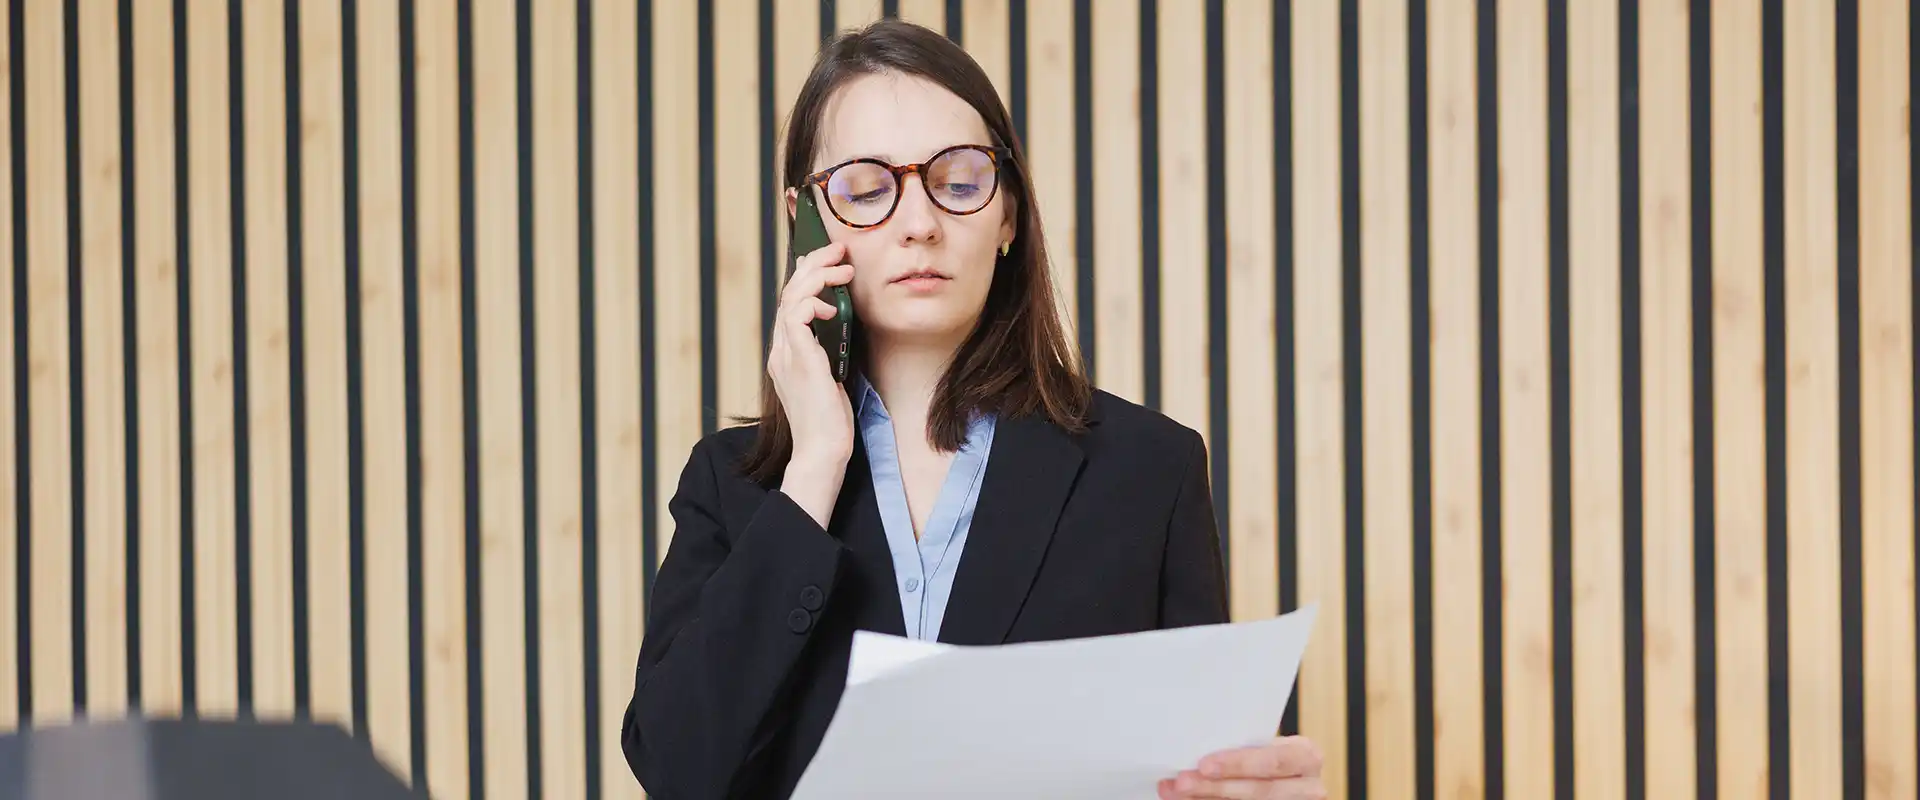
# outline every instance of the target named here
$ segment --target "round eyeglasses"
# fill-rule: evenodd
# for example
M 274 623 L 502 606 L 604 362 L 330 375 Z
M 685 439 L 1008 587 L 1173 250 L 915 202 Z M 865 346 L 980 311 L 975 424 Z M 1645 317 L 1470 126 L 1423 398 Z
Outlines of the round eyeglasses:
M 897 208 L 902 193 L 899 189 L 907 174 L 919 173 L 923 189 L 934 205 L 952 215 L 968 215 L 984 209 L 997 193 L 1001 164 L 1012 157 L 1010 147 L 964 144 L 945 148 L 921 164 L 893 165 L 876 158 L 856 158 L 806 176 L 801 188 L 821 187 L 829 209 L 843 224 L 855 228 L 871 228 L 886 222 Z

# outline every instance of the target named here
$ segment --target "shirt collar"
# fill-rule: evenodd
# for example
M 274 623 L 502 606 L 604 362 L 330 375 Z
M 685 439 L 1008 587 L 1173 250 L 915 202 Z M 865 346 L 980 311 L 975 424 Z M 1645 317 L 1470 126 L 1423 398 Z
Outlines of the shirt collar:
M 856 421 L 868 420 L 870 414 L 883 419 L 890 416 L 876 390 L 858 370 L 852 370 L 847 380 L 847 387 L 852 406 L 852 410 Z M 996 421 L 996 416 L 990 412 L 980 412 L 975 414 L 970 422 L 970 429 L 977 429 L 983 426 L 991 426 Z

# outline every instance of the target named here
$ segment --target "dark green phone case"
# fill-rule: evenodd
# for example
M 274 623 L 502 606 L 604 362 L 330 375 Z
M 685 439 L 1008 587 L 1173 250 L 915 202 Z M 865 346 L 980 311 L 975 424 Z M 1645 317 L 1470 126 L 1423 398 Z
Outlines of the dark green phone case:
M 838 310 L 837 316 L 827 319 L 815 319 L 811 324 L 815 336 L 828 356 L 831 373 L 836 382 L 844 382 L 848 376 L 851 361 L 852 329 L 854 318 L 853 304 L 847 286 L 826 286 L 819 296 Z M 828 245 L 830 241 L 810 188 L 801 192 L 792 247 L 794 259 Z

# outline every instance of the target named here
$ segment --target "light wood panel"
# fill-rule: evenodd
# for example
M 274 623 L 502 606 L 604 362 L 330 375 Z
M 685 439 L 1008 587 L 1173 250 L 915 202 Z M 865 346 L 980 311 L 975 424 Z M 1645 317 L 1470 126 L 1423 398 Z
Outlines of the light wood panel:
M 1639 114 L 1640 350 L 1622 356 L 1640 359 L 1642 386 L 1637 401 L 1641 404 L 1642 582 L 1646 790 L 1653 797 L 1691 797 L 1697 788 L 1697 710 L 1700 699 L 1695 697 L 1694 448 L 1692 374 L 1702 366 L 1692 362 L 1694 292 L 1713 288 L 1694 285 L 1689 96 L 1687 49 L 1690 20 L 1686 1 L 1664 0 L 1639 6 Z
M 1435 797 L 1450 800 L 1483 797 L 1486 786 L 1482 609 L 1483 576 L 1480 357 L 1481 243 L 1477 235 L 1479 221 L 1476 10 L 1471 0 L 1437 0 L 1429 5 L 1427 16 L 1429 272 L 1430 428 L 1431 471 L 1433 730 Z M 1303 527 L 1303 541 L 1313 534 Z
M 759 154 L 762 129 L 759 110 L 760 86 L 757 3 L 753 0 L 724 0 L 715 4 L 716 25 L 710 54 L 713 79 L 713 152 L 706 162 L 713 171 L 715 195 L 713 207 L 716 355 L 718 378 L 717 417 L 723 426 L 735 415 L 759 415 L 761 379 L 765 372 L 764 342 L 769 329 L 761 311 L 762 262 L 761 221 L 774 200 L 762 183 Z M 720 35 L 723 30 L 739 34 Z
M 1411 359 L 1411 294 L 1408 129 L 1408 17 L 1405 4 L 1367 4 L 1358 19 L 1361 72 L 1359 89 L 1360 189 L 1361 418 L 1364 513 L 1364 607 L 1368 793 L 1392 798 L 1415 795 L 1413 613 Z
M 1222 536 L 1229 539 L 1231 608 L 1234 619 L 1267 618 L 1278 612 L 1278 475 L 1274 284 L 1276 268 L 1273 120 L 1271 6 L 1237 2 L 1225 7 L 1226 58 L 1243 67 L 1226 75 L 1226 158 L 1232 165 L 1226 185 L 1228 222 L 1227 355 L 1232 382 L 1227 388 L 1229 416 L 1240 421 L 1229 457 L 1230 486 L 1245 487 L 1222 524 Z
M 174 19 L 170 8 L 154 3 L 135 4 L 132 18 L 135 199 L 136 337 L 139 431 L 138 479 L 140 488 L 138 559 L 140 644 L 141 706 L 148 714 L 165 715 L 184 712 L 182 547 L 183 505 L 181 381 L 182 377 L 181 300 L 179 245 L 188 238 L 178 227 L 182 218 L 174 204 L 181 175 L 176 164 L 177 134 L 174 99 L 182 77 L 175 74 Z
M 880 19 L 883 13 L 883 0 L 836 0 L 836 28 L 842 32 L 861 27 Z
M 1787 672 L 1790 721 L 1790 788 L 1796 797 L 1834 796 L 1842 791 L 1841 754 L 1840 596 L 1837 248 L 1834 13 L 1831 1 L 1792 3 L 1785 13 L 1785 320 L 1786 342 L 1785 413 L 1788 616 Z
M 1623 628 L 1623 559 L 1622 412 L 1619 51 L 1618 4 L 1612 0 L 1595 0 L 1570 6 L 1567 21 L 1567 140 L 1569 170 L 1568 305 L 1571 364 L 1559 368 L 1570 370 L 1571 515 L 1574 788 L 1581 798 L 1626 798 L 1624 689 L 1626 676 Z
M 1161 302 L 1161 411 L 1199 433 L 1212 446 L 1209 422 L 1208 261 L 1208 184 L 1205 8 L 1203 3 L 1162 3 L 1157 10 L 1159 61 L 1159 150 Z
M 237 558 L 238 494 L 237 441 L 240 431 L 235 400 L 235 319 L 232 313 L 235 270 L 232 152 L 239 129 L 229 122 L 229 106 L 238 95 L 229 82 L 228 5 L 217 0 L 191 0 L 188 7 L 189 201 L 190 226 L 189 305 L 192 373 L 193 555 L 194 702 L 200 716 L 229 717 L 239 713 L 239 647 Z
M 1076 165 L 1073 6 L 1070 2 L 1027 3 L 1027 68 L 1028 104 L 1025 139 L 1035 203 L 1041 208 L 1057 309 L 1071 350 L 1077 354 L 1077 260 Z
M 899 18 L 928 28 L 936 32 L 945 33 L 945 0 L 899 0 L 898 7 Z
M 293 628 L 293 476 L 290 296 L 287 53 L 285 8 L 269 4 L 252 4 L 241 7 L 242 58 L 240 84 L 244 118 L 244 209 L 245 317 L 235 335 L 244 338 L 246 379 L 244 385 L 243 441 L 246 455 L 241 479 L 249 498 L 249 517 L 241 521 L 249 549 L 251 577 L 251 629 L 241 631 L 242 640 L 251 642 L 253 711 L 266 718 L 287 718 L 295 711 Z
M 15 279 L 25 267 L 16 256 L 14 177 L 13 172 L 15 141 L 11 134 L 14 94 L 12 15 L 5 15 L 0 21 L 0 62 L 8 65 L 6 79 L 0 83 L 0 128 L 9 132 L 0 146 L 0 184 L 6 187 L 0 194 L 0 264 L 0 307 L 5 309 L 8 324 L 0 326 L 0 380 L 5 382 L 9 391 L 0 400 L 0 457 L 5 465 L 0 475 L 0 513 L 16 522 L 26 499 L 18 495 L 18 437 L 30 434 L 15 429 L 16 411 L 22 400 L 23 388 L 17 384 L 14 323 L 21 312 L 15 297 Z M 18 670 L 26 663 L 18 647 L 20 612 L 10 600 L 4 613 L 0 613 L 0 729 L 15 729 L 21 724 Z M 17 540 L 13 546 L 0 545 L 0 576 L 17 576 Z M 16 537 L 21 526 L 14 527 Z
M 1752 1 L 1715 7 L 1711 22 L 1712 228 L 1713 274 L 1715 597 L 1718 787 L 1728 797 L 1760 797 L 1768 794 L 1767 518 L 1764 264 L 1761 47 L 1760 3 Z
M 593 85 L 594 321 L 597 441 L 598 496 L 597 546 L 599 637 L 599 740 L 602 797 L 637 798 L 643 795 L 624 758 L 617 731 L 632 692 L 633 671 L 644 628 L 646 591 L 639 578 L 643 561 L 642 520 L 649 507 L 640 490 L 643 462 L 651 443 L 641 440 L 642 417 L 653 401 L 642 394 L 640 383 L 640 256 L 642 244 L 637 224 L 638 199 L 646 188 L 639 183 L 639 84 L 629 77 L 637 73 L 637 8 L 623 0 L 599 0 L 593 7 Z
M 1294 322 L 1295 406 L 1299 605 L 1317 606 L 1314 638 L 1302 662 L 1299 679 L 1298 728 L 1325 752 L 1323 781 L 1330 797 L 1348 795 L 1350 751 L 1345 699 L 1347 692 L 1365 690 L 1348 684 L 1344 630 L 1349 621 L 1345 599 L 1345 458 L 1342 429 L 1345 424 L 1342 339 L 1341 142 L 1345 134 L 1337 110 L 1340 96 L 1340 20 L 1336 3 L 1299 4 L 1291 10 L 1290 70 L 1295 108 L 1322 110 L 1295 115 L 1293 137 L 1293 284 L 1290 288 Z M 1161 76 L 1162 95 L 1184 93 L 1184 85 Z M 1177 275 L 1183 262 L 1163 257 L 1166 275 Z M 1176 44 L 1161 38 L 1161 53 Z
M 1095 322 L 1094 375 L 1104 389 L 1139 404 L 1145 397 L 1141 231 L 1142 190 L 1140 38 L 1140 5 L 1133 3 L 1091 3 L 1092 60 L 1093 170 L 1091 181 L 1094 228 Z M 1271 227 L 1271 215 L 1259 224 Z
M 62 6 L 54 0 L 29 2 L 21 15 L 24 66 L 26 162 L 27 335 L 29 427 L 21 433 L 29 437 L 30 503 L 30 611 L 31 715 L 22 715 L 39 724 L 61 723 L 74 715 L 74 666 L 71 589 L 73 573 L 73 502 L 79 499 L 72 484 L 70 369 L 79 369 L 69 350 L 69 314 L 79 313 L 69 298 L 68 192 L 65 169 L 68 148 L 76 145 L 67 137 L 64 97 L 66 82 Z
M 301 204 L 302 292 L 304 316 L 307 505 L 307 635 L 312 717 L 353 730 L 365 723 L 352 718 L 352 671 L 350 545 L 351 511 L 348 456 L 347 318 L 348 292 L 346 273 L 345 125 L 343 55 L 344 36 L 341 4 L 332 0 L 301 0 L 299 14 Z
M 361 599 L 365 629 L 365 720 L 357 720 L 380 760 L 405 780 L 413 781 L 410 625 L 410 590 L 422 566 L 411 561 L 408 524 L 408 437 L 406 325 L 402 191 L 401 82 L 399 13 L 380 4 L 356 6 L 355 55 L 357 62 L 357 156 L 358 202 L 358 285 L 346 287 L 360 305 L 359 332 L 362 385 L 360 431 L 363 453 L 356 480 L 364 496 L 363 594 Z
M 1011 97 L 1010 0 L 964 0 L 962 21 L 964 46 L 999 90 L 1003 104 L 1011 104 Z
M 1860 219 L 1860 394 L 1863 634 L 1866 788 L 1869 797 L 1892 799 L 1920 795 L 1916 740 L 1915 620 L 1914 343 L 1911 132 L 1908 127 L 1911 92 L 1911 9 L 1907 3 L 1874 0 L 1861 4 L 1859 69 Z
M 774 119 L 766 122 L 774 127 L 775 147 L 774 178 L 779 187 L 785 187 L 793 176 L 784 175 L 786 140 L 792 122 L 790 114 L 801 87 L 813 68 L 819 45 L 817 34 L 819 8 L 816 3 L 792 3 L 776 5 L 774 32 Z M 788 257 L 791 217 L 785 204 L 784 188 L 775 202 L 775 237 L 770 246 L 774 247 L 780 265 L 777 271 L 776 288 L 783 286 L 787 273 L 794 267 Z M 757 362 L 764 370 L 765 358 Z
M 527 791 L 547 797 L 584 797 L 586 792 L 582 538 L 583 528 L 582 460 L 581 261 L 579 128 L 576 7 L 570 4 L 546 8 L 532 20 L 531 66 L 533 135 L 533 231 L 534 265 L 535 388 L 537 428 L 538 548 L 527 556 L 537 559 L 537 604 L 539 639 L 526 644 L 538 650 L 539 704 L 537 737 L 541 785 Z
M 526 564 L 529 554 L 526 483 L 536 477 L 525 473 L 524 411 L 523 355 L 532 342 L 523 342 L 522 293 L 534 289 L 522 283 L 520 259 L 521 238 L 531 233 L 520 229 L 520 196 L 516 21 L 514 5 L 506 0 L 479 0 L 471 10 L 474 229 L 475 301 L 476 328 L 479 436 L 480 546 L 481 690 L 482 741 L 475 743 L 483 757 L 483 791 L 490 796 L 510 796 L 537 791 L 529 779 L 529 750 L 539 743 L 529 724 L 528 649 L 541 643 L 528 641 Z
M 462 797 L 479 790 L 470 782 L 469 761 L 484 744 L 468 732 L 484 720 L 468 704 L 470 695 L 483 689 L 469 681 L 468 662 L 479 656 L 480 643 L 467 641 L 469 618 L 481 610 L 468 604 L 468 594 L 486 587 L 470 585 L 477 577 L 480 554 L 467 549 L 468 530 L 480 522 L 471 513 L 465 466 L 480 454 L 466 443 L 465 430 L 478 424 L 475 410 L 462 404 L 466 384 L 477 379 L 463 363 L 462 294 L 477 276 L 465 269 L 465 259 L 476 258 L 479 251 L 465 252 L 461 237 L 460 108 L 458 53 L 460 33 L 454 0 L 423 0 L 416 5 L 414 75 L 417 128 L 412 148 L 419 191 L 414 210 L 418 226 L 416 290 L 419 304 L 420 466 L 421 564 L 426 745 L 425 764 L 414 766 L 435 796 Z
M 1860 50 L 1839 50 L 1833 7 L 1794 5 L 1781 64 L 1789 77 L 1782 228 L 1766 229 L 1759 3 L 1711 4 L 1710 32 L 1682 0 L 1640 4 L 1631 31 L 1614 3 L 1568 5 L 1566 139 L 1549 138 L 1546 5 L 1509 2 L 1492 25 L 1466 0 L 1430 0 L 1423 62 L 1412 61 L 1409 9 L 1376 4 L 1032 3 L 966 2 L 963 37 L 1006 97 L 1019 61 L 1035 170 L 1068 314 L 1094 309 L 1101 388 L 1144 401 L 1219 442 L 1235 616 L 1269 616 L 1285 593 L 1321 612 L 1298 689 L 1298 722 L 1323 750 L 1332 795 L 1364 782 L 1382 796 L 1543 796 L 1570 782 L 1582 796 L 1629 796 L 1629 763 L 1643 757 L 1649 796 L 1692 796 L 1703 768 L 1726 796 L 1829 794 L 1852 780 L 1880 798 L 1913 794 L 1912 291 L 1908 9 L 1863 3 Z M 301 706 L 364 732 L 381 760 L 434 795 L 640 796 L 617 742 L 645 617 L 644 530 L 673 534 L 664 504 L 707 415 L 756 406 L 768 252 L 784 263 L 785 227 L 759 161 L 815 59 L 821 4 L 727 2 L 703 43 L 695 4 L 653 4 L 644 46 L 635 4 L 477 4 L 466 76 L 454 0 L 401 4 L 340 4 L 187 2 L 180 76 L 169 3 L 22 2 L 16 139 L 0 173 L 6 266 L 0 351 L 4 511 L 32 514 L 0 560 L 0 724 L 122 713 L 139 663 L 139 712 L 286 717 Z M 1860 218 L 1840 194 L 1839 58 L 1860 63 Z M 1787 594 L 1794 622 L 1768 630 L 1768 507 L 1788 509 Z M 1077 173 L 1075 24 L 1092 26 L 1092 175 Z M 1786 345 L 1785 452 L 1768 452 L 1768 332 Z M 1864 774 L 1846 774 L 1839 687 L 1864 686 Z M 1567 152 L 1569 239 L 1549 238 L 1548 152 Z M 1762 246 L 1784 240 L 1786 317 L 1767 320 Z M 1787 727 L 1769 729 L 1771 636 L 1788 642 Z M 1842 490 L 1841 414 L 1859 414 L 1860 508 Z M 1838 581 L 1838 521 L 1859 512 L 1864 580 Z M 1860 406 L 1840 406 L 1840 336 L 1860 326 Z M 1572 521 L 1572 585 L 1553 584 L 1551 523 L 1563 509 Z M 1860 222 L 1859 319 L 1836 292 L 1853 222 Z M 1551 317 L 1548 253 L 1569 253 L 1568 317 Z M 1556 663 L 1551 599 L 1572 597 L 1572 661 Z M 1414 561 L 1412 499 L 1432 498 L 1431 563 Z M 1864 599 L 1861 643 L 1833 632 L 1842 590 Z M 1078 211 L 1095 219 L 1093 285 L 1079 285 Z M 1141 219 L 1152 213 L 1160 276 L 1142 286 Z M 1414 693 L 1415 635 L 1432 642 L 1432 692 Z M 1208 23 L 1222 32 L 1221 96 L 1208 97 Z M 700 140 L 701 54 L 711 60 L 712 140 Z M 900 15 L 945 28 L 945 2 L 902 0 Z M 832 3 L 833 24 L 878 18 L 881 2 Z M 1628 519 L 1640 519 L 1640 583 L 1627 583 Z M 1141 86 L 1156 84 L 1153 151 L 1144 152 Z M 1415 247 L 1427 253 L 1426 317 L 1413 305 Z M 1552 743 L 1570 733 L 1574 772 L 1554 775 Z M 1211 213 L 1225 215 L 1224 263 L 1210 263 Z M 1639 206 L 1619 206 L 1623 165 L 1637 168 Z M 347 560 L 355 523 L 364 537 L 358 598 Z M 1697 602 L 1711 602 L 1709 648 L 1696 652 Z M 1645 640 L 1625 640 L 1627 601 L 1640 604 Z M 1698 725 L 1714 726 L 1713 763 L 1698 763 Z M 1555 374 L 1571 379 L 1562 419 L 1548 396 Z M 1791 764 L 1767 763 L 1772 735 L 1789 736 Z M 1421 442 L 1411 416 L 1419 389 L 1432 399 Z M 1843 643 L 1863 646 L 1861 673 L 1841 672 Z M 1633 677 L 1644 676 L 1640 726 L 1626 704 Z M 1155 37 L 1155 74 L 1142 74 L 1142 33 Z M 712 164 L 711 216 L 692 194 Z M 1494 582 L 1482 573 L 1489 543 L 1505 554 Z M 1570 479 L 1572 506 L 1553 507 L 1554 478 Z M 1565 364 L 1547 350 L 1554 330 L 1571 336 Z M 1569 425 L 1571 451 L 1552 451 L 1553 424 Z M 121 112 L 132 114 L 132 153 L 121 152 Z M 1694 150 L 1695 124 L 1712 126 L 1711 150 Z M 1429 385 L 1412 384 L 1417 356 L 1430 357 Z M 1486 654 L 1487 622 L 1501 625 L 1502 649 Z M 1366 615 L 1347 613 L 1348 589 L 1365 593 Z M 366 648 L 347 639 L 358 601 Z M 1217 343 L 1230 380 L 1211 385 Z M 1147 302 L 1165 329 L 1146 338 Z M 1491 689 L 1503 718 L 1482 719 Z
M 675 527 L 667 506 L 692 446 L 701 434 L 701 404 L 713 401 L 699 391 L 701 357 L 698 263 L 698 210 L 695 203 L 670 201 L 687 197 L 683 192 L 656 195 L 653 242 L 642 244 L 653 248 L 654 269 L 653 302 L 655 385 L 654 412 L 656 493 L 652 508 L 658 519 L 658 556 L 665 557 Z M 685 156 L 698 151 L 696 85 L 683 77 L 694 74 L 697 56 L 697 22 L 693 7 L 678 4 L 654 5 L 652 56 L 653 172 L 655 187 L 696 187 L 698 162 Z
M 1502 673 L 1505 792 L 1512 797 L 1546 797 L 1554 793 L 1554 764 L 1552 584 L 1551 431 L 1549 326 L 1548 219 L 1547 29 L 1545 4 L 1532 0 L 1507 0 L 1498 6 L 1498 83 L 1500 183 L 1499 301 L 1502 582 Z
M 127 444 L 124 281 L 121 205 L 123 165 L 119 139 L 118 44 L 119 24 L 110 1 L 88 0 L 69 6 L 68 13 L 77 13 L 78 39 L 79 129 L 69 134 L 69 146 L 79 146 L 80 236 L 80 307 L 82 340 L 72 357 L 82 371 L 81 400 L 84 462 L 84 563 L 75 565 L 84 571 L 84 663 L 79 665 L 85 677 L 85 705 L 88 716 L 121 716 L 127 709 L 127 485 Z

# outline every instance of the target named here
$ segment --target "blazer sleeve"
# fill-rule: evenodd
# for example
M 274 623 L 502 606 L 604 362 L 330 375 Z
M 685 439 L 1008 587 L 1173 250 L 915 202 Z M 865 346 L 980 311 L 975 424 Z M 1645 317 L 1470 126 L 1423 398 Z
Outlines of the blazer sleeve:
M 1186 434 L 1189 445 L 1165 539 L 1160 606 L 1161 627 L 1168 628 L 1225 622 L 1229 619 L 1223 557 L 1210 488 L 1206 445 L 1199 434 L 1189 430 Z
M 729 537 L 725 527 L 711 446 L 695 447 L 668 508 L 676 526 L 669 552 L 657 573 L 632 696 L 621 727 L 622 749 L 632 771 L 651 796 L 666 798 L 718 798 L 730 795 L 735 781 L 775 732 L 769 714 L 833 591 L 843 546 L 784 493 L 770 492 L 746 524 Z

